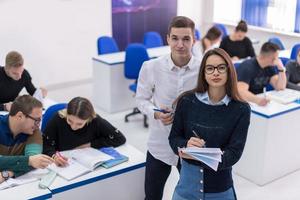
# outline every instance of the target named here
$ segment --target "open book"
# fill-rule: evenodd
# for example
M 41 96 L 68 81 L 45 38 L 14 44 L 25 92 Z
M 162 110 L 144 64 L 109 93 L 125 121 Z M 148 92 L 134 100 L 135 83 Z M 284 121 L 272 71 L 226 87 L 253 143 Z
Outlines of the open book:
M 183 151 L 181 152 L 192 157 L 197 160 L 202 162 L 214 170 L 217 171 L 218 165 L 222 160 L 221 155 L 222 157 L 222 150 L 221 152 L 220 148 L 206 148 L 190 147 L 186 147 L 188 148 L 183 148 L 179 150 Z
M 0 190 L 6 189 L 12 187 L 29 183 L 39 180 L 42 177 L 48 173 L 48 170 L 46 169 L 36 169 L 16 178 L 10 178 L 6 181 L 2 182 L 0 185 Z
M 85 148 L 83 149 L 78 149 L 60 152 L 62 155 L 68 158 L 68 165 L 65 167 L 59 167 L 54 164 L 54 163 L 49 166 L 48 165 L 48 169 L 55 171 L 56 173 L 67 180 L 71 180 L 80 176 L 87 173 L 92 171 L 99 166 L 104 162 L 113 158 L 113 157 L 110 156 L 96 149 L 92 148 Z
M 266 93 L 266 97 L 270 99 L 279 102 L 277 103 L 288 104 L 300 99 L 300 91 L 298 91 L 286 88 L 286 89 L 278 91 L 274 90 L 270 91 Z
M 106 161 L 100 166 L 103 166 L 105 168 L 109 168 L 124 162 L 128 161 L 128 157 L 124 155 L 119 153 L 117 150 L 112 147 L 104 147 L 99 149 L 100 151 L 113 157 L 114 158 L 107 161 Z

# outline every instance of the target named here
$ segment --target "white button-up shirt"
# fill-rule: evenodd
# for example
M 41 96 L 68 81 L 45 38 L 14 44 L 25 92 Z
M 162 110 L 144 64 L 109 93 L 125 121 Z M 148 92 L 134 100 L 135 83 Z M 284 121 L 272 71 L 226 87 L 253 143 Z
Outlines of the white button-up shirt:
M 206 93 L 197 93 L 195 94 L 198 99 L 199 100 L 204 103 L 210 105 L 221 105 L 225 104 L 227 107 L 228 105 L 231 100 L 231 98 L 227 96 L 227 93 L 224 97 L 224 98 L 219 101 L 220 102 L 214 103 L 212 102 L 209 97 L 208 92 L 204 92 Z
M 154 108 L 166 107 L 171 108 L 174 101 L 179 95 L 185 91 L 193 89 L 196 87 L 200 65 L 200 61 L 196 58 L 192 57 L 187 65 L 182 67 L 175 66 L 171 58 L 170 54 L 145 62 L 144 63 L 140 71 L 136 95 L 136 101 L 140 111 L 148 116 L 149 122 L 149 129 L 148 150 L 155 158 L 164 162 L 170 165 L 176 165 L 178 161 L 178 156 L 174 154 L 169 144 L 168 137 L 171 129 L 171 125 L 166 126 L 159 120 L 154 120 Z

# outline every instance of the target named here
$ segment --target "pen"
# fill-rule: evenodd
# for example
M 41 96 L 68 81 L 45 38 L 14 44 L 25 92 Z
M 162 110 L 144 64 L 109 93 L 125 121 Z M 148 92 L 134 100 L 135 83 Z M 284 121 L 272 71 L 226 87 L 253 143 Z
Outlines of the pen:
M 171 113 L 171 111 L 169 111 L 162 109 L 155 109 L 157 108 L 153 109 L 154 111 L 161 112 L 165 114 L 167 113 Z
M 193 133 L 195 137 L 196 137 L 200 139 L 201 139 L 199 135 L 193 130 L 192 131 Z M 205 143 L 202 147 L 203 148 L 207 147 L 206 146 Z M 203 139 L 202 140 L 205 142 Z
M 266 98 L 267 94 L 266 96 L 266 87 L 264 87 L 263 90 L 264 97 Z

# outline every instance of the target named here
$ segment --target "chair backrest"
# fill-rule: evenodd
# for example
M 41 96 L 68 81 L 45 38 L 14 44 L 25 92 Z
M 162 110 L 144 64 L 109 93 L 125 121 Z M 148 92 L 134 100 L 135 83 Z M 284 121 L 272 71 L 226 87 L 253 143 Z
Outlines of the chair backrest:
M 67 104 L 65 103 L 58 103 L 60 104 L 56 104 L 49 107 L 45 112 L 42 119 L 42 124 L 41 129 L 43 133 L 45 129 L 48 121 L 52 118 L 53 114 L 60 110 L 61 110 L 67 107 Z
M 222 24 L 221 24 L 218 23 L 213 26 L 217 27 L 222 33 L 222 39 L 226 37 L 228 35 L 227 28 Z
M 146 48 L 150 48 L 155 47 L 163 46 L 163 41 L 161 36 L 158 32 L 150 31 L 152 32 L 147 32 L 144 34 L 143 43 L 146 47 Z
M 284 50 L 285 48 L 281 40 L 279 39 L 281 38 L 276 37 L 273 37 L 269 38 L 268 42 L 270 42 L 279 46 L 280 50 Z
M 291 59 L 283 57 L 279 57 L 281 60 L 284 66 L 286 65 L 286 63 Z
M 124 72 L 125 77 L 129 79 L 138 79 L 139 72 L 143 62 L 149 60 L 149 57 L 146 48 L 143 44 L 135 43 L 129 45 L 128 46 L 125 51 L 125 55 Z
M 296 60 L 298 51 L 299 51 L 300 47 L 300 42 L 299 44 L 295 44 L 292 49 L 290 58 L 294 60 Z
M 197 29 L 195 29 L 195 38 L 196 40 L 200 40 L 201 36 L 200 31 Z
M 114 38 L 107 36 L 101 36 L 103 37 L 99 37 L 97 41 L 98 53 L 98 55 L 117 52 L 119 51 L 119 48 Z

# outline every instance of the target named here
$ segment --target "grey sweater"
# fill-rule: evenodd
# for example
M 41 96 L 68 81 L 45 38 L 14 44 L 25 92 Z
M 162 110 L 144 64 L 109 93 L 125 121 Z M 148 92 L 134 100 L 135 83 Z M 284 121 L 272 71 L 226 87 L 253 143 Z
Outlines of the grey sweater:
M 288 88 L 300 91 L 300 86 L 296 84 L 300 83 L 300 65 L 296 62 L 298 61 L 293 60 L 291 61 L 290 61 L 286 64 L 286 68 L 287 84 L 287 88 Z

